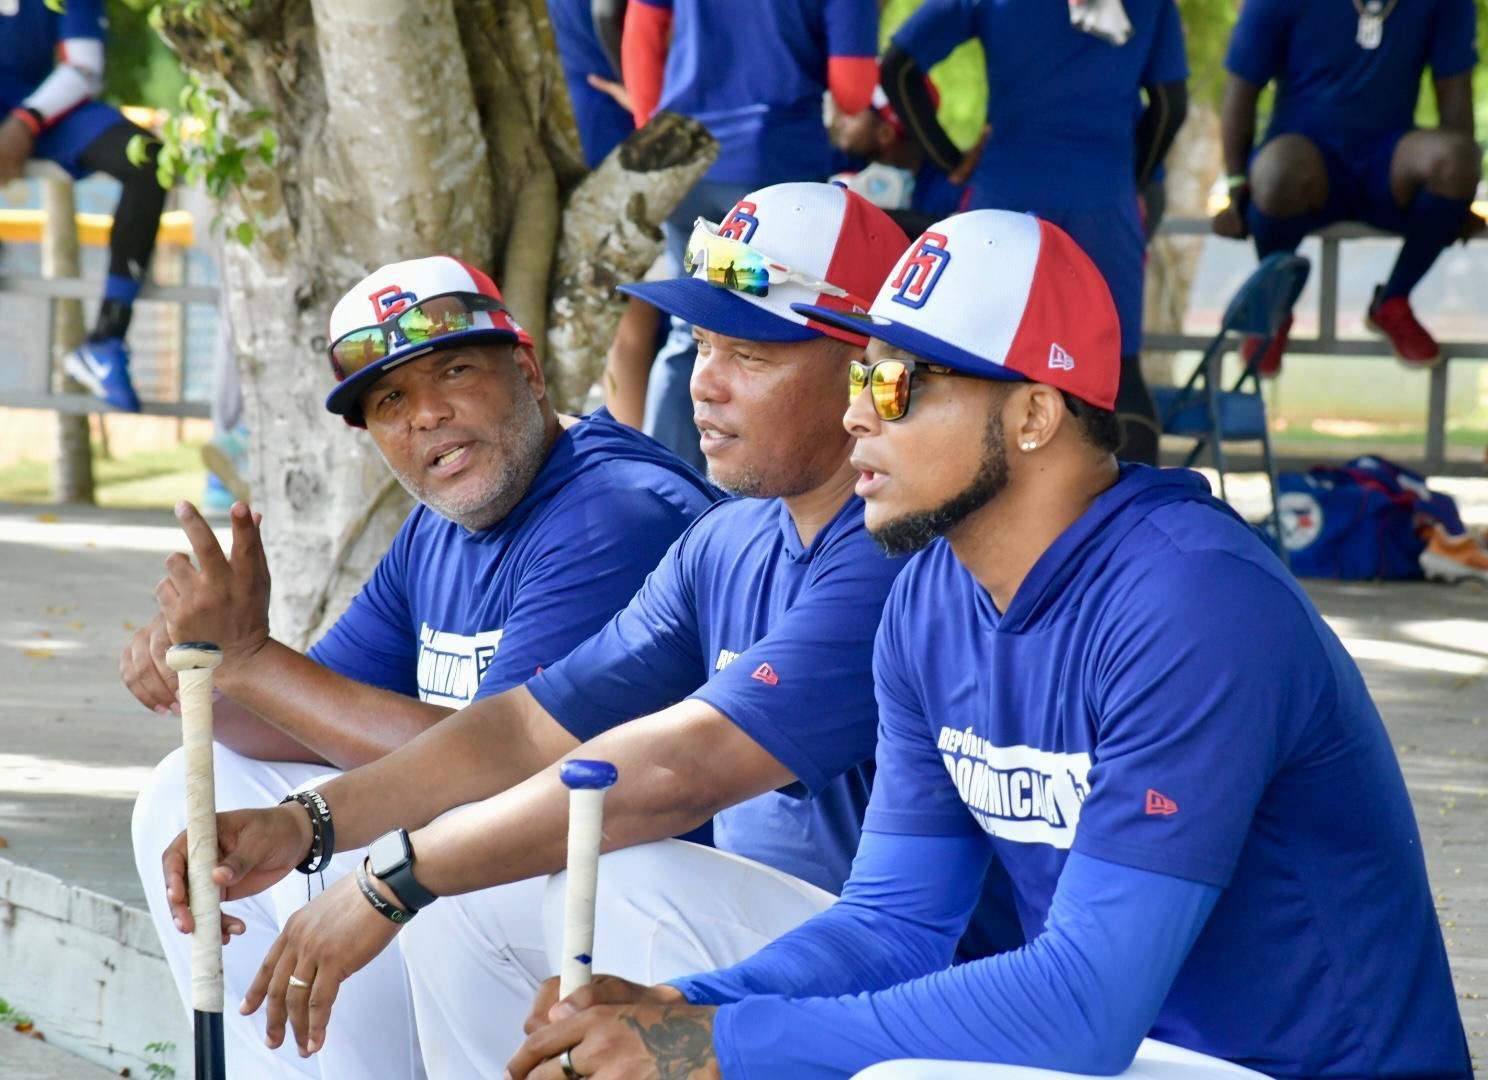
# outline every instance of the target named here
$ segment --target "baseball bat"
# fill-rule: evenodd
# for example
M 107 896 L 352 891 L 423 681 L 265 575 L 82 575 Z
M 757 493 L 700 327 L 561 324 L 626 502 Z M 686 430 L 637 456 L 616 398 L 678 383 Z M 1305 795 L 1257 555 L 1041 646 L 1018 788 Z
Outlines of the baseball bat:
M 178 696 L 181 708 L 186 788 L 189 902 L 194 922 L 191 959 L 191 992 L 194 1017 L 195 1080 L 222 1080 L 226 1077 L 223 1024 L 223 987 L 220 892 L 211 875 L 218 862 L 213 755 L 212 671 L 221 661 L 221 651 L 216 644 L 198 642 L 173 645 L 166 653 L 167 664 L 178 673 Z
M 617 781 L 617 770 L 612 763 L 589 760 L 569 760 L 560 765 L 560 777 L 569 790 L 569 821 L 562 966 L 560 973 L 560 997 L 565 997 L 591 981 L 598 861 L 602 832 L 603 802 L 606 790 Z

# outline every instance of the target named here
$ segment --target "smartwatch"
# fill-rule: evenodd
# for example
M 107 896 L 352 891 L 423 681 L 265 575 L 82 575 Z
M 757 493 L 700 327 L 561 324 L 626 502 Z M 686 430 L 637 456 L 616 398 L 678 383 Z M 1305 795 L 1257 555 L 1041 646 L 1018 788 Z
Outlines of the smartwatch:
M 438 897 L 418 883 L 413 874 L 414 856 L 407 830 L 397 828 L 377 838 L 368 848 L 368 862 L 371 873 L 388 886 L 400 904 L 412 914 L 433 903 Z

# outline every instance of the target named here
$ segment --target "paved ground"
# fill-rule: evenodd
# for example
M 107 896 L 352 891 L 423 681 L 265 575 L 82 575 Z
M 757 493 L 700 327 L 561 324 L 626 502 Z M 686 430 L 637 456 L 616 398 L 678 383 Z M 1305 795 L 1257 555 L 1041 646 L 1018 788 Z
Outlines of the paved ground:
M 116 680 L 116 658 L 128 631 L 146 616 L 164 555 L 180 546 L 168 513 L 125 513 L 0 506 L 0 688 L 0 835 L 9 843 L 0 855 L 137 905 L 142 901 L 128 846 L 130 801 L 151 767 L 179 738 L 174 719 L 158 717 L 136 706 Z M 1476 1059 L 1488 1062 L 1488 684 L 1488 590 L 1413 584 L 1316 584 L 1308 589 L 1362 666 L 1397 747 L 1421 825 L 1429 868 Z M 1488 524 L 1488 480 L 1453 484 L 1470 520 Z M 1242 485 L 1235 500 L 1243 505 L 1256 497 L 1256 489 Z

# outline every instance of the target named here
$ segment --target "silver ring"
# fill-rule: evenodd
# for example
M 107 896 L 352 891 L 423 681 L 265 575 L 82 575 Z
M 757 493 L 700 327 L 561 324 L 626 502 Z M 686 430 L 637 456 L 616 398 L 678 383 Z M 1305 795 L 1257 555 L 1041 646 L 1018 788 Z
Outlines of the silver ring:
M 558 1062 L 567 1080 L 582 1080 L 583 1075 L 576 1070 L 572 1062 L 570 1048 L 563 1051 L 558 1057 Z
M 295 988 L 306 989 L 310 988 L 310 983 L 292 974 L 288 980 L 288 985 Z

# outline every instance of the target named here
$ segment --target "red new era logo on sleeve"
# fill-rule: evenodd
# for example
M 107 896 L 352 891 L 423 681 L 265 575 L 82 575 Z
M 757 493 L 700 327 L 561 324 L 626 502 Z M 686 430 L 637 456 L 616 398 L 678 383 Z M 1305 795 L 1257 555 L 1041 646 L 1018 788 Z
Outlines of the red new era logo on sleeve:
M 779 681 L 779 677 L 768 663 L 763 663 L 752 673 L 751 678 L 771 686 L 777 685 Z
M 1177 813 L 1179 808 L 1177 803 L 1171 799 L 1152 789 L 1148 789 L 1146 793 L 1146 815 L 1171 815 Z

